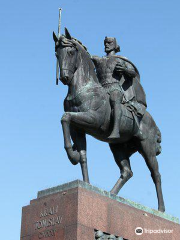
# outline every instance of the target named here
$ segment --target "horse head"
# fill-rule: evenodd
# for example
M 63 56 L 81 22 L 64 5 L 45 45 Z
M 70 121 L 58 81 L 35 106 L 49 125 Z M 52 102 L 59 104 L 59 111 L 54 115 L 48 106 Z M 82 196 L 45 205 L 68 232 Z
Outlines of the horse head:
M 60 69 L 60 79 L 63 84 L 68 85 L 71 81 L 77 68 L 77 63 L 78 63 L 77 59 L 78 55 L 78 50 L 77 45 L 75 41 L 71 36 L 66 28 L 65 29 L 65 35 L 62 35 L 59 39 L 53 31 L 53 38 L 55 42 L 55 48 L 56 56 L 58 60 Z

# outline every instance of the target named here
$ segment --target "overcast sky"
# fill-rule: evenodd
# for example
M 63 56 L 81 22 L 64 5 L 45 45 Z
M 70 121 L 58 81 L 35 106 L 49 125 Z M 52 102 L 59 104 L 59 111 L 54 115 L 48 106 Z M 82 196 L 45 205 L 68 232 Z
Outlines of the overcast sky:
M 180 46 L 180 17 L 179 13 L 180 5 L 179 0 L 138 0 L 134 1 L 128 0 L 99 0 L 31 1 L 1 1 L 0 16 L 1 31 L 0 44 L 1 53 L 0 60 L 0 124 L 0 144 L 1 148 L 0 155 L 1 166 L 0 171 L 0 192 L 1 212 L 0 225 L 3 230 L 0 235 L 0 239 L 16 240 L 20 235 L 21 211 L 23 206 L 28 205 L 30 200 L 36 198 L 37 191 L 77 179 L 82 179 L 80 166 L 72 166 L 68 159 L 63 146 L 63 138 L 60 120 L 63 113 L 63 101 L 67 92 L 67 88 L 61 84 L 55 86 L 55 71 L 56 61 L 54 51 L 54 43 L 52 37 L 53 30 L 57 32 L 58 22 L 58 8 L 62 6 L 62 27 L 67 27 L 72 35 L 81 41 L 86 45 L 90 54 L 104 56 L 104 50 L 103 41 L 105 36 L 116 37 L 121 49 L 121 55 L 130 59 L 137 67 L 141 75 L 141 82 L 147 95 L 148 111 L 151 113 L 162 133 L 162 153 L 158 158 L 162 181 L 166 212 L 180 218 L 180 192 L 179 188 L 180 180 L 180 125 L 180 99 Z M 110 190 L 119 177 L 119 170 L 115 163 L 112 155 L 107 144 L 87 136 L 89 173 L 91 183 L 105 190 Z M 152 208 L 157 209 L 157 202 L 155 188 L 148 170 L 143 159 L 138 153 L 131 157 L 131 163 L 134 176 L 124 187 L 118 195 Z

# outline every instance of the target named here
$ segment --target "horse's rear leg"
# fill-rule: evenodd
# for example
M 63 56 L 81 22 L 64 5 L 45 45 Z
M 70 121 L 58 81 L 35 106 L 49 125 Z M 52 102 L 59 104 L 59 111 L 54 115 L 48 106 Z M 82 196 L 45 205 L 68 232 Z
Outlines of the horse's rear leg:
M 130 163 L 126 150 L 121 146 L 123 145 L 117 144 L 109 144 L 111 150 L 114 156 L 114 158 L 116 162 L 120 169 L 121 176 L 120 177 L 110 192 L 113 194 L 117 195 L 120 190 L 123 186 L 133 175 L 132 171 L 131 170 Z
M 149 169 L 151 173 L 152 178 L 156 188 L 156 190 L 158 201 L 158 210 L 162 212 L 166 211 L 165 210 L 164 202 L 163 197 L 161 183 L 161 176 L 159 172 L 158 161 L 157 163 L 156 153 L 155 149 L 156 149 L 155 145 L 154 140 L 150 141 L 148 138 L 140 143 L 140 148 L 139 152 L 141 153 L 144 158 Z

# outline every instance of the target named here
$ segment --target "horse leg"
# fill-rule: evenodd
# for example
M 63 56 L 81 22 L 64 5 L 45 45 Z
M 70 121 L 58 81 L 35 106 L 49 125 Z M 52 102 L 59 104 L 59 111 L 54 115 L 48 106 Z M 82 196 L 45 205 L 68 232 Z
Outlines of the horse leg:
M 114 156 L 114 158 L 116 162 L 120 169 L 121 176 L 120 177 L 110 192 L 113 194 L 117 195 L 120 190 L 127 181 L 133 176 L 133 172 L 131 170 L 130 163 L 128 155 L 126 151 L 123 147 L 122 145 L 118 144 L 109 144 L 111 150 Z
M 88 172 L 87 161 L 86 152 L 85 150 L 81 150 L 80 153 L 81 159 L 80 161 L 83 178 L 83 181 L 88 182 L 86 183 L 90 183 L 89 178 Z
M 73 149 L 75 149 L 79 152 L 80 156 L 80 163 L 83 177 L 83 181 L 89 183 L 88 169 L 87 165 L 86 148 L 86 138 L 85 133 L 75 130 L 71 125 L 70 130 L 71 137 L 74 143 Z
M 69 159 L 73 165 L 75 165 L 79 163 L 80 159 L 80 155 L 78 151 L 76 150 L 78 149 L 73 149 L 71 142 L 70 125 L 70 121 L 68 120 L 70 119 L 63 117 L 67 115 L 64 114 L 61 120 L 63 132 L 64 140 L 64 147 L 67 153 Z
M 85 181 L 89 182 L 87 170 L 87 164 L 86 155 L 83 148 L 79 147 L 80 151 L 79 152 L 74 149 L 73 148 L 71 142 L 70 126 L 79 127 L 82 129 L 84 128 L 84 129 L 92 127 L 96 128 L 96 116 L 91 113 L 85 112 L 76 113 L 72 112 L 67 112 L 65 113 L 64 113 L 62 118 L 61 121 L 63 130 L 64 140 L 64 146 L 67 153 L 69 160 L 70 158 L 71 163 L 75 165 L 80 162 L 81 164 L 83 174 Z M 80 143 L 78 144 L 79 141 L 75 141 L 78 147 Z M 83 142 L 82 140 L 79 142 Z
M 162 212 L 165 212 L 165 209 L 163 197 L 161 183 L 161 176 L 159 172 L 159 169 L 157 160 L 156 155 L 156 150 L 155 152 L 156 147 L 154 145 L 154 138 L 152 141 L 148 139 L 145 140 L 141 142 L 140 143 L 140 148 L 139 152 L 141 153 L 144 158 L 149 169 L 151 173 L 152 178 L 156 188 L 156 190 L 158 201 L 158 210 Z

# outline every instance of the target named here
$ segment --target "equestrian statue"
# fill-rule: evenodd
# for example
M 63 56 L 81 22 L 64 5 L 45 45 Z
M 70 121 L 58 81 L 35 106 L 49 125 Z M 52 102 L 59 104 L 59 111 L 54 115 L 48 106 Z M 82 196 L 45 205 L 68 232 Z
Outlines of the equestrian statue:
M 83 178 L 85 182 L 89 183 L 86 152 L 86 133 L 97 139 L 108 143 L 113 154 L 115 160 L 120 170 L 120 176 L 110 193 L 117 195 L 120 190 L 123 186 L 133 175 L 130 164 L 130 156 L 138 151 L 143 157 L 151 173 L 152 178 L 156 188 L 158 203 L 158 210 L 164 213 L 165 209 L 161 185 L 161 177 L 156 156 L 161 153 L 161 134 L 159 129 L 151 116 L 146 110 L 147 106 L 145 93 L 140 82 L 140 75 L 136 67 L 131 61 L 124 57 L 116 55 L 120 48 L 115 38 L 109 37 L 105 37 L 104 41 L 106 56 L 102 57 L 92 56 L 88 53 L 87 48 L 78 40 L 70 35 L 65 27 L 65 35 L 57 36 L 53 31 L 53 38 L 55 42 L 55 51 L 60 70 L 60 81 L 64 84 L 68 86 L 68 92 L 64 102 L 64 113 L 61 120 L 64 138 L 64 146 L 70 161 L 75 165 L 79 163 L 81 166 Z

